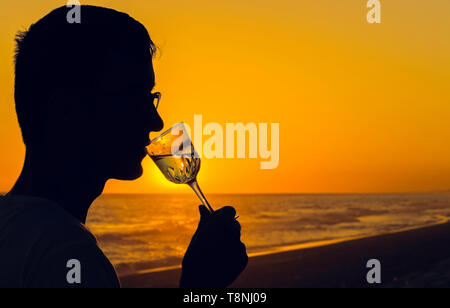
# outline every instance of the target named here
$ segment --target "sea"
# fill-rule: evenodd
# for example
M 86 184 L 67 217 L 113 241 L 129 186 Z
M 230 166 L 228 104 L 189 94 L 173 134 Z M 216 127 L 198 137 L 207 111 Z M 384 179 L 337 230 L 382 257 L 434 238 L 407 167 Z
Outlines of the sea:
M 413 194 L 303 194 L 269 195 L 247 194 L 237 195 L 207 195 L 211 205 L 216 209 L 229 205 L 236 208 L 242 228 L 242 241 L 246 244 L 249 255 L 258 254 L 279 248 L 288 247 L 299 244 L 374 235 L 444 222 L 450 218 L 450 192 L 443 193 Z M 119 275 L 124 275 L 179 265 L 199 220 L 198 201 L 194 195 L 106 194 L 96 200 L 89 213 L 87 226 L 96 236 L 100 246 L 115 267 Z

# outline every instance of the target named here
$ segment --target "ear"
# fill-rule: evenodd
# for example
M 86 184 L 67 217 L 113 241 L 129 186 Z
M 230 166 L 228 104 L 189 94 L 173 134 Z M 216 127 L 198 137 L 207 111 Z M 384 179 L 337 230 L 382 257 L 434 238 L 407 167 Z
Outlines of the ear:
M 87 105 L 85 101 L 84 103 L 82 97 L 75 89 L 57 89 L 52 92 L 48 100 L 48 120 L 50 123 L 61 124 L 67 123 L 74 124 L 73 121 L 83 121 L 88 114 L 88 110 L 86 110 Z

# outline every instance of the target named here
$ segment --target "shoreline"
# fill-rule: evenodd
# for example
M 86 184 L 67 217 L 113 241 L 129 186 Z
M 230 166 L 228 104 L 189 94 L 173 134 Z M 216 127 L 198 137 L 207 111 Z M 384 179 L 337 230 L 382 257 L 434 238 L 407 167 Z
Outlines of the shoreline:
M 407 227 L 388 232 L 376 234 L 371 234 L 351 237 L 347 237 L 327 240 L 323 240 L 310 242 L 305 242 L 294 244 L 279 246 L 256 252 L 248 253 L 249 258 L 261 256 L 271 255 L 279 253 L 300 250 L 311 248 L 324 246 L 346 242 L 361 239 L 390 234 L 419 229 L 428 227 L 438 225 L 444 224 L 450 222 L 449 218 L 441 216 L 441 220 L 437 222 L 432 223 L 423 225 Z M 124 277 L 159 272 L 168 271 L 170 270 L 181 269 L 181 265 L 172 265 L 170 266 L 166 266 L 146 269 L 137 271 L 133 273 L 128 273 L 120 276 Z
M 402 284 L 400 274 L 414 271 L 414 267 L 423 268 L 427 263 L 416 262 L 408 255 L 417 256 L 416 260 L 431 259 L 435 261 L 450 259 L 450 225 L 449 218 L 443 216 L 441 222 L 425 225 L 405 228 L 387 233 L 298 244 L 279 247 L 261 252 L 249 254 L 249 266 L 231 287 L 291 287 L 328 286 L 324 281 L 329 280 L 331 286 L 367 286 L 365 279 L 368 270 L 365 262 L 374 258 L 379 258 L 383 265 L 383 260 L 387 261 L 390 270 L 385 273 L 388 283 Z M 178 287 L 178 283 L 181 272 L 181 265 L 145 270 L 132 274 L 122 275 L 120 279 L 123 287 L 136 287 L 140 288 L 153 287 Z M 346 273 L 341 270 L 350 267 L 354 269 Z M 353 282 L 337 283 L 340 279 Z M 359 282 L 349 278 L 360 277 Z M 409 264 L 408 270 L 403 269 L 405 264 Z M 399 258 L 407 260 L 403 265 Z M 261 273 L 266 273 L 263 278 Z M 447 243 L 448 248 L 444 247 Z M 399 270 L 395 271 L 396 266 Z
M 405 191 L 401 192 L 322 192 L 324 193 L 316 192 L 272 192 L 264 192 L 256 193 L 252 192 L 230 193 L 208 193 L 208 195 L 225 196 L 255 196 L 259 195 L 268 196 L 290 196 L 294 195 L 301 196 L 338 196 L 361 195 L 380 195 L 384 196 L 389 195 L 445 195 L 450 194 L 450 190 L 448 191 L 423 191 L 411 192 Z M 126 196 L 130 195 L 147 196 L 155 195 L 166 196 L 171 196 L 176 195 L 183 196 L 191 196 L 190 193 L 183 192 L 179 193 L 169 192 L 156 193 L 158 192 L 150 193 L 146 192 L 128 193 L 109 193 L 107 192 L 101 195 L 104 196 Z M 7 193 L 0 193 L 1 196 Z

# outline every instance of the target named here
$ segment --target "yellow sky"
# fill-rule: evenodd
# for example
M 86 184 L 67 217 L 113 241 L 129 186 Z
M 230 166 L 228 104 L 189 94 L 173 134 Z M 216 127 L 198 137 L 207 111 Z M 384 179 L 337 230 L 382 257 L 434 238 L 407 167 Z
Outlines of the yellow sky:
M 143 23 L 161 50 L 161 56 L 155 60 L 157 87 L 164 95 L 160 110 L 167 127 L 181 120 L 193 125 L 194 114 L 202 114 L 204 123 L 251 122 L 280 122 L 280 166 L 274 170 L 259 170 L 259 160 L 203 160 L 198 182 L 206 193 L 371 192 L 450 190 L 450 0 L 417 1 L 399 0 L 382 2 L 382 25 L 369 25 L 366 21 L 366 0 L 234 0 L 222 1 L 200 0 L 111 0 L 107 1 L 81 1 L 81 3 L 107 6 L 126 12 Z M 0 192 L 9 190 L 20 171 L 24 153 L 13 105 L 13 38 L 16 31 L 24 28 L 65 1 L 0 0 L 0 15 Z M 110 182 L 106 192 L 175 193 L 189 193 L 189 188 L 168 183 L 148 158 L 143 165 L 147 173 L 140 180 L 128 183 Z

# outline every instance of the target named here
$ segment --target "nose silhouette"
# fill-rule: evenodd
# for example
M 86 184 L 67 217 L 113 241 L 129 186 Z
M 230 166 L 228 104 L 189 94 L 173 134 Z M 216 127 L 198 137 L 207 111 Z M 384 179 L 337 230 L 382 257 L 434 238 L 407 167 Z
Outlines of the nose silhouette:
M 155 116 L 151 118 L 150 132 L 158 132 L 162 130 L 164 126 L 164 123 L 158 112 L 155 112 Z

